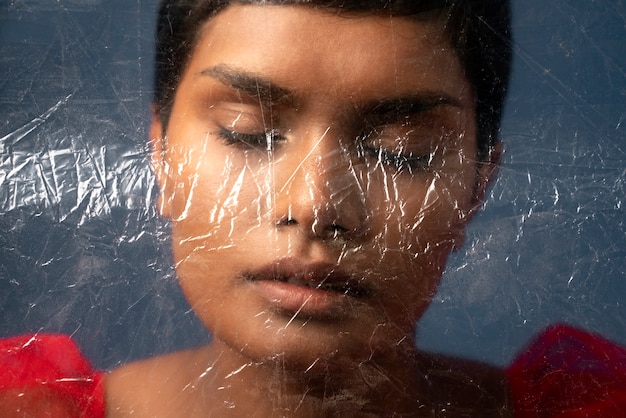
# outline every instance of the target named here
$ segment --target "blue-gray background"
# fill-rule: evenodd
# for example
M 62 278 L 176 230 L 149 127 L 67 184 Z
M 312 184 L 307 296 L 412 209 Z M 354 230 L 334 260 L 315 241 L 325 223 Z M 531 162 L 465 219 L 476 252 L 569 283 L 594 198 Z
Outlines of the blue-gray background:
M 152 204 L 155 184 L 146 159 L 149 116 L 155 0 L 0 0 L 0 336 L 39 331 L 70 333 L 97 367 L 110 368 L 120 363 L 209 341 L 209 336 L 195 318 L 178 290 L 171 266 L 167 227 L 156 215 Z M 626 132 L 626 6 L 623 0 L 515 0 L 514 5 L 514 69 L 502 132 L 506 150 L 497 184 L 491 190 L 483 212 L 469 228 L 466 246 L 452 257 L 438 294 L 418 329 L 417 342 L 423 348 L 479 359 L 501 365 L 508 363 L 533 334 L 552 322 L 568 322 L 626 344 L 626 230 L 625 226 Z

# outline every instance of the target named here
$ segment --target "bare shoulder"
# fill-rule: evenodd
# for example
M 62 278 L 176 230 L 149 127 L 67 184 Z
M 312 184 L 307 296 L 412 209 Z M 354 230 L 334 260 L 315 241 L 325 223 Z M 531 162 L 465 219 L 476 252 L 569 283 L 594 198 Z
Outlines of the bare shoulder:
M 475 416 L 488 417 L 508 417 L 512 416 L 509 404 L 508 384 L 504 370 L 485 363 L 442 355 L 429 353 L 421 353 L 420 364 L 421 371 L 426 374 L 433 390 L 432 398 L 436 404 L 447 406 L 449 412 L 451 407 L 459 411 L 473 411 L 481 414 Z
M 201 349 L 187 350 L 131 363 L 112 370 L 106 377 L 106 403 L 107 417 L 112 418 L 132 415 L 136 417 L 151 416 L 179 416 L 175 411 L 181 412 L 180 406 L 186 404 L 188 397 L 193 396 L 194 382 L 198 375 L 198 369 L 204 366 L 206 358 L 205 350 Z M 167 413 L 171 410 L 172 414 Z

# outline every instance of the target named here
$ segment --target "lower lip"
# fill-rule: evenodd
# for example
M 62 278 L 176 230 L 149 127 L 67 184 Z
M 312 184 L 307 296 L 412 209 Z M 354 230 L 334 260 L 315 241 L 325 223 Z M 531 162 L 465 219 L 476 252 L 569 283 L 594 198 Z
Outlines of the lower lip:
M 346 297 L 345 295 L 332 291 L 327 291 L 299 285 L 284 282 L 269 280 L 261 280 L 253 282 L 260 295 L 270 302 L 279 309 L 285 311 L 293 313 L 314 316 L 327 315 L 339 308 L 341 304 L 345 303 Z

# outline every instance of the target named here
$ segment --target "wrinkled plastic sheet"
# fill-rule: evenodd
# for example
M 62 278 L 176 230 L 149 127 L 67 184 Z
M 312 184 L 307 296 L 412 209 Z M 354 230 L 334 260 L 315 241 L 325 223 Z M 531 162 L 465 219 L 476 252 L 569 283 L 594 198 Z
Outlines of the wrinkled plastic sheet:
M 125 362 L 207 342 L 211 336 L 197 320 L 178 288 L 170 254 L 169 225 L 158 216 L 155 206 L 157 191 L 149 161 L 148 134 L 154 28 L 155 1 L 8 0 L 0 2 L 0 323 L 1 336 L 41 331 L 66 333 L 74 337 L 97 367 L 110 368 Z M 615 1 L 519 1 L 514 2 L 514 68 L 501 135 L 506 149 L 497 180 L 487 196 L 483 211 L 469 225 L 465 246 L 452 255 L 438 292 L 417 329 L 417 342 L 420 347 L 504 366 L 533 334 L 550 323 L 567 322 L 626 344 L 626 236 L 625 232 L 626 130 L 626 6 Z

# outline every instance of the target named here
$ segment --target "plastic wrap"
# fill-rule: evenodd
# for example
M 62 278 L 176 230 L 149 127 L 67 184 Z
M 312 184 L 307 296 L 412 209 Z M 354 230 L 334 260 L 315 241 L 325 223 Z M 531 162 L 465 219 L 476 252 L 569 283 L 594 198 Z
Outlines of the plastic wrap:
M 151 111 L 156 10 L 156 1 L 88 0 L 20 0 L 0 3 L 0 337 L 45 332 L 69 334 L 97 368 L 108 370 L 135 360 L 210 343 L 212 337 L 183 295 L 173 266 L 171 222 L 158 214 L 159 188 L 151 162 Z M 481 207 L 465 229 L 464 244 L 452 252 L 433 300 L 416 327 L 415 340 L 418 348 L 502 366 L 508 365 L 532 336 L 550 324 L 562 322 L 601 334 L 618 343 L 626 344 L 626 242 L 624 206 L 626 166 L 626 53 L 626 6 L 616 1 L 518 1 L 512 1 L 513 65 L 499 136 L 504 147 L 497 176 L 488 189 Z M 220 219 L 219 234 L 241 230 L 229 209 L 236 206 L 244 171 L 224 172 L 221 181 L 233 192 L 206 212 L 206 216 Z M 258 180 L 259 194 L 272 201 L 272 177 Z M 397 210 L 404 198 L 391 196 L 396 189 L 393 175 L 386 187 Z M 335 201 L 352 198 L 338 193 L 329 182 L 325 188 Z M 273 252 L 271 241 L 257 243 L 257 251 Z M 223 249 L 238 243 L 238 237 L 223 240 Z M 166 168 L 184 173 L 184 166 Z M 185 217 L 184 208 L 173 217 Z M 389 208 L 383 201 L 376 208 Z

